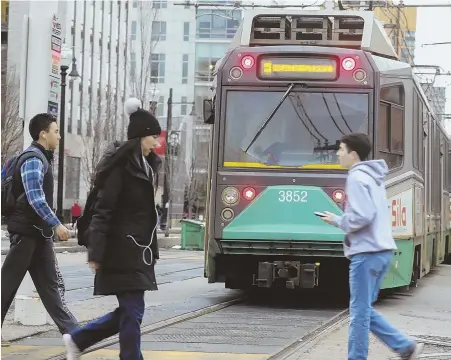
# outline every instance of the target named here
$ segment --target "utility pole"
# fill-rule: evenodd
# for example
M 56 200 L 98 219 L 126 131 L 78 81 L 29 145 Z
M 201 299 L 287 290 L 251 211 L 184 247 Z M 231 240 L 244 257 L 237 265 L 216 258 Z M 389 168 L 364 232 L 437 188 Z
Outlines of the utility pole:
M 164 188 L 162 198 L 163 211 L 162 214 L 162 223 L 166 222 L 165 229 L 165 237 L 169 237 L 170 220 L 169 218 L 170 194 L 169 183 L 170 179 L 169 172 L 171 168 L 170 164 L 171 158 L 170 160 L 169 137 L 172 126 L 172 104 L 173 90 L 171 87 L 169 91 L 169 96 L 167 104 L 168 106 L 167 112 L 166 133 L 165 141 L 166 149 L 165 153 L 164 170 Z
M 395 29 L 396 33 L 395 50 L 398 57 L 400 56 L 399 51 L 399 45 L 400 27 L 400 6 L 397 6 L 396 9 L 396 24 Z

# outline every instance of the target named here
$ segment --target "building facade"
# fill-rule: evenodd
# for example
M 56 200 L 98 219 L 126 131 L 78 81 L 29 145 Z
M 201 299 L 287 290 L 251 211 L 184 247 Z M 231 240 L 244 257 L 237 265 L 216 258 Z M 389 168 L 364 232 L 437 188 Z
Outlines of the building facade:
M 94 165 L 98 161 L 101 150 L 97 145 L 113 138 L 124 139 L 127 120 L 123 113 L 123 102 L 132 95 L 141 99 L 146 107 L 151 108 L 151 102 L 156 102 L 155 113 L 165 131 L 167 127 L 168 100 L 170 88 L 173 92 L 172 105 L 172 130 L 176 130 L 185 141 L 196 141 L 198 135 L 182 133 L 197 128 L 186 124 L 196 122 L 202 111 L 202 100 L 210 94 L 213 77 L 212 72 L 217 60 L 224 55 L 241 21 L 245 9 L 239 5 L 252 3 L 257 6 L 259 2 L 223 0 L 213 1 L 196 1 L 199 7 L 189 3 L 177 6 L 174 1 L 164 0 L 142 1 L 133 0 L 103 1 L 60 0 L 58 4 L 58 13 L 62 28 L 62 39 L 69 48 L 73 49 L 80 78 L 69 82 L 66 91 L 66 159 L 64 207 L 69 209 L 74 199 L 79 199 L 82 204 L 86 198 Z M 413 55 L 416 15 L 416 9 L 401 9 L 399 14 L 392 7 L 375 9 L 390 35 L 389 25 L 399 22 L 400 26 L 393 41 L 406 61 L 413 61 Z M 28 13 L 29 1 L 15 1 L 10 4 L 8 31 L 13 38 L 22 39 L 22 17 Z M 9 64 L 20 66 L 22 42 L 14 42 L 7 50 Z M 298 4 L 296 1 L 279 0 L 278 5 Z M 180 195 L 185 185 L 174 185 Z M 303 2 L 315 4 L 315 0 Z M 2 21 L 4 4 L 2 0 Z M 203 134 L 203 128 L 198 131 Z
M 426 83 L 422 82 L 421 86 L 426 96 L 428 101 L 437 117 L 443 123 L 445 118 L 446 96 L 446 86 L 436 86 L 431 82 Z
M 391 40 L 394 48 L 400 60 L 414 65 L 415 36 L 416 32 L 417 12 L 417 8 L 407 8 L 391 6 L 381 6 L 383 7 L 378 7 L 374 10 L 377 18 L 382 22 L 388 36 Z
M 8 27 L 9 5 L 9 1 L 1 1 L 1 81 L 3 85 L 6 80 L 7 59 L 8 37 Z M 4 101 L 3 95 L 2 91 L 2 101 Z
M 72 50 L 80 77 L 75 79 L 67 78 L 66 94 L 65 165 L 64 192 L 64 208 L 67 212 L 76 198 L 83 204 L 86 199 L 92 177 L 93 169 L 100 157 L 104 144 L 110 139 L 124 139 L 127 120 L 124 115 L 123 104 L 129 93 L 129 72 L 128 64 L 130 44 L 129 40 L 131 9 L 129 1 L 58 1 L 56 13 L 61 25 L 61 38 L 63 45 Z M 9 21 L 8 30 L 10 38 L 23 39 L 23 18 L 29 14 L 30 1 L 16 1 L 9 4 Z M 10 71 L 16 71 L 22 67 L 24 43 L 17 41 L 8 46 L 8 63 Z M 54 89 L 57 97 L 60 97 L 60 89 Z M 37 88 L 30 91 L 41 91 Z M 51 50 L 43 49 L 43 53 Z

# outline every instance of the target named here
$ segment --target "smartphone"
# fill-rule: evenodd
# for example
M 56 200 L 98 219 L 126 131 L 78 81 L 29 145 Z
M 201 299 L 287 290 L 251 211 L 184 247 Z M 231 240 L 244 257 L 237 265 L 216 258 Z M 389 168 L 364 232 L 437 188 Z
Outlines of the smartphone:
M 315 215 L 319 217 L 326 217 L 327 215 L 321 212 L 314 212 Z

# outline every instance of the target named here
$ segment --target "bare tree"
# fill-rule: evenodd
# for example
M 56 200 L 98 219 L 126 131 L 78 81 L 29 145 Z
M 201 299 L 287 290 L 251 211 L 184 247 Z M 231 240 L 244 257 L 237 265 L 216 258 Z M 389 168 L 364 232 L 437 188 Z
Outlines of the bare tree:
M 138 16 L 136 34 L 131 33 L 131 37 L 130 60 L 130 85 L 132 96 L 136 97 L 141 100 L 145 107 L 152 99 L 149 98 L 150 83 L 158 81 L 154 78 L 159 75 L 152 69 L 152 55 L 158 42 L 162 36 L 166 36 L 160 27 L 162 23 L 156 21 L 158 17 L 158 9 L 153 7 L 153 1 L 138 1 Z
M 88 188 L 91 189 L 94 182 L 95 168 L 103 155 L 108 145 L 117 138 L 117 128 L 114 124 L 114 115 L 117 111 L 117 105 L 114 94 L 108 93 L 107 92 L 105 101 L 97 101 L 96 106 L 100 106 L 100 112 L 94 111 L 91 113 L 101 115 L 91 119 L 87 122 L 88 126 L 86 130 L 87 135 L 82 137 L 83 145 L 83 150 L 81 159 L 82 175 L 85 182 Z
M 1 103 L 1 162 L 2 166 L 8 157 L 15 154 L 21 150 L 23 145 L 23 122 L 19 115 L 20 88 L 19 83 L 19 79 L 15 70 L 12 68 L 7 71 L 6 75 L 1 84 L 1 92 L 2 96 Z

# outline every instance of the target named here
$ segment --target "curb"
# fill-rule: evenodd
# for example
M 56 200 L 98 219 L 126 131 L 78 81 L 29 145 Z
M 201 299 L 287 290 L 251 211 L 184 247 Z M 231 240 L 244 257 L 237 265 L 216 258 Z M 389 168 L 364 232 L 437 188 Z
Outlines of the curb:
M 88 250 L 83 246 L 79 246 L 77 242 L 70 241 L 72 242 L 58 242 L 54 244 L 54 249 L 57 254 L 66 252 L 71 253 L 85 252 Z M 171 248 L 176 245 L 181 245 L 181 237 L 175 234 L 171 235 L 173 236 L 165 237 L 164 236 L 158 238 L 158 242 L 159 248 Z M 1 255 L 7 255 L 9 251 L 9 247 L 8 249 L 1 249 Z
M 86 250 L 87 249 L 83 246 L 79 246 L 77 243 L 77 245 L 67 246 L 56 246 L 54 247 L 55 253 L 61 253 L 66 252 L 70 253 L 85 252 Z M 2 249 L 1 251 L 1 255 L 7 255 L 9 251 L 9 249 Z

